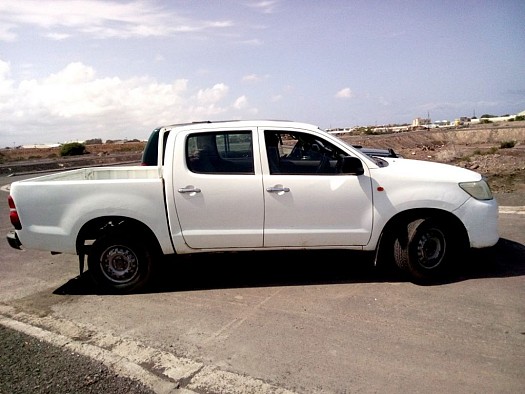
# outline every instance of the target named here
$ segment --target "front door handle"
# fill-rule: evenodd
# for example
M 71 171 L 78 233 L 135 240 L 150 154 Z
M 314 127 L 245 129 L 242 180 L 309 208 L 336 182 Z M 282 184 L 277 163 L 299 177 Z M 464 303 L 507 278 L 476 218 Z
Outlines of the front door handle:
M 193 187 L 194 186 L 186 186 L 188 187 L 180 188 L 179 187 L 178 192 L 181 193 L 200 193 L 201 191 L 201 189 Z
M 266 191 L 272 193 L 286 192 L 290 192 L 290 190 L 288 187 L 278 186 L 272 186 L 274 187 L 270 187 L 266 188 Z

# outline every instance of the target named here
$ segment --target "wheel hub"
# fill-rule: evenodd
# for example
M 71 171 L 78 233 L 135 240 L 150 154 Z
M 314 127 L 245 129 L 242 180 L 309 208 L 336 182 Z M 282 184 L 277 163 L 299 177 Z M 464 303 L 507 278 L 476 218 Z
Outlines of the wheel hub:
M 102 271 L 107 278 L 112 281 L 122 283 L 132 280 L 138 274 L 138 260 L 135 254 L 128 248 L 121 246 L 114 246 L 108 249 L 103 255 L 101 262 Z
M 436 229 L 429 231 L 421 237 L 417 247 L 418 260 L 421 266 L 425 268 L 430 269 L 437 267 L 441 263 L 446 247 L 445 238 L 442 232 Z

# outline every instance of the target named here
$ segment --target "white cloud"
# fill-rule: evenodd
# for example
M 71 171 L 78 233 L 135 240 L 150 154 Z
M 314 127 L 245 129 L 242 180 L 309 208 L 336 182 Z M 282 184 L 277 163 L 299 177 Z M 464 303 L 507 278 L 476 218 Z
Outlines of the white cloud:
M 259 82 L 263 80 L 268 79 L 269 76 L 268 75 L 264 75 L 251 74 L 243 76 L 242 81 L 245 82 Z
M 4 61 L 0 60 L 0 78 L 4 79 L 8 75 L 10 70 L 10 66 L 9 63 Z
M 45 36 L 52 40 L 61 41 L 59 40 L 64 40 L 70 37 L 71 36 L 70 34 L 51 32 L 53 33 L 46 34 Z
M 221 100 L 228 92 L 229 88 L 225 84 L 221 83 L 222 84 L 215 84 L 212 88 L 208 89 L 201 89 L 197 94 L 197 99 L 200 104 L 214 104 Z
M 344 99 L 351 98 L 352 96 L 352 92 L 350 88 L 344 88 L 342 89 L 336 93 L 335 97 Z
M 16 39 L 16 34 L 13 33 L 12 30 L 15 26 L 14 24 L 10 23 L 9 23 L 5 20 L 1 20 L 4 18 L 0 18 L 0 41 L 9 42 L 15 41 Z
M 246 96 L 242 96 L 238 98 L 237 98 L 234 103 L 233 106 L 235 109 L 243 109 L 247 107 L 248 103 Z
M 10 67 L 9 63 L 0 60 L 0 110 L 12 94 L 13 90 L 13 81 L 9 79 Z
M 251 75 L 247 75 L 242 78 L 242 81 L 247 82 L 256 82 L 260 80 L 260 77 L 255 74 L 249 74 Z
M 258 1 L 252 4 L 250 4 L 251 7 L 263 13 L 268 14 L 273 13 L 278 6 L 279 2 L 280 1 L 274 0 L 261 0 L 263 1 Z
M 95 75 L 93 68 L 86 66 L 79 62 L 75 62 L 69 64 L 62 70 L 57 73 L 52 75 L 46 79 L 45 84 L 48 85 L 72 85 L 76 83 L 88 82 L 88 81 L 92 80 Z
M 165 8 L 149 2 L 137 0 L 128 2 L 89 0 L 72 1 L 68 0 L 54 0 L 50 1 L 34 0 L 1 0 L 0 5 L 0 40 L 7 41 L 12 41 L 16 38 L 18 29 L 22 29 L 32 26 L 44 30 L 43 35 L 52 39 L 62 39 L 75 34 L 88 34 L 92 37 L 105 38 L 158 37 L 168 36 L 179 33 L 214 31 L 232 27 L 233 23 L 227 20 L 196 20 L 185 17 Z
M 146 138 L 153 128 L 163 124 L 201 120 L 215 119 L 222 114 L 227 118 L 232 118 L 232 114 L 241 109 L 247 113 L 257 113 L 256 109 L 248 107 L 248 98 L 242 94 L 232 103 L 226 101 L 230 88 L 223 83 L 218 83 L 209 88 L 191 91 L 187 79 L 178 79 L 168 83 L 161 83 L 150 77 L 137 77 L 125 79 L 114 76 L 98 76 L 96 70 L 89 66 L 79 62 L 71 63 L 59 71 L 41 79 L 27 79 L 17 82 L 10 78 L 10 67 L 8 63 L 0 60 L 0 117 L 2 124 L 0 131 L 0 147 L 16 144 L 30 144 L 94 138 L 110 139 L 129 138 Z
M 263 41 L 260 39 L 247 39 L 249 40 L 245 40 L 239 41 L 240 44 L 245 45 L 255 46 L 259 46 L 263 45 Z

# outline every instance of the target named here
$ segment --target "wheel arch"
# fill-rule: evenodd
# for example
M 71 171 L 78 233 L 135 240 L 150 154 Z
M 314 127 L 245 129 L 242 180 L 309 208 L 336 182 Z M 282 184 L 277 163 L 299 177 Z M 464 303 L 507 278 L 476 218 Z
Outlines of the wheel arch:
M 466 248 L 469 244 L 468 232 L 461 220 L 451 212 L 439 209 L 431 208 L 416 208 L 397 213 L 388 221 L 381 232 L 376 252 L 375 265 L 380 264 L 385 262 L 389 263 L 393 261 L 393 251 L 388 249 L 392 244 L 397 231 L 405 231 L 407 223 L 420 218 L 431 218 L 439 221 L 447 225 L 447 228 L 451 230 L 457 238 L 456 240 L 460 246 Z
M 78 254 L 89 254 L 90 246 L 97 240 L 104 236 L 117 234 L 136 238 L 137 236 L 152 247 L 152 252 L 159 254 L 161 253 L 161 247 L 153 231 L 145 224 L 138 220 L 121 216 L 107 216 L 93 219 L 85 223 L 80 230 L 76 240 L 76 249 Z

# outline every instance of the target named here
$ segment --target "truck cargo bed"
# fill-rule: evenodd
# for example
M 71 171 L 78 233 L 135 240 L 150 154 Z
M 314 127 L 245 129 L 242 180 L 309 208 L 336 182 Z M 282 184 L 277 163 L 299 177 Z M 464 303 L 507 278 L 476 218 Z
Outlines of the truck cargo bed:
M 141 179 L 156 179 L 160 177 L 160 167 L 134 166 L 123 166 L 121 167 L 97 167 L 77 169 L 73 170 L 50 174 L 30 179 L 31 182 L 64 181 L 95 180 L 118 180 Z

